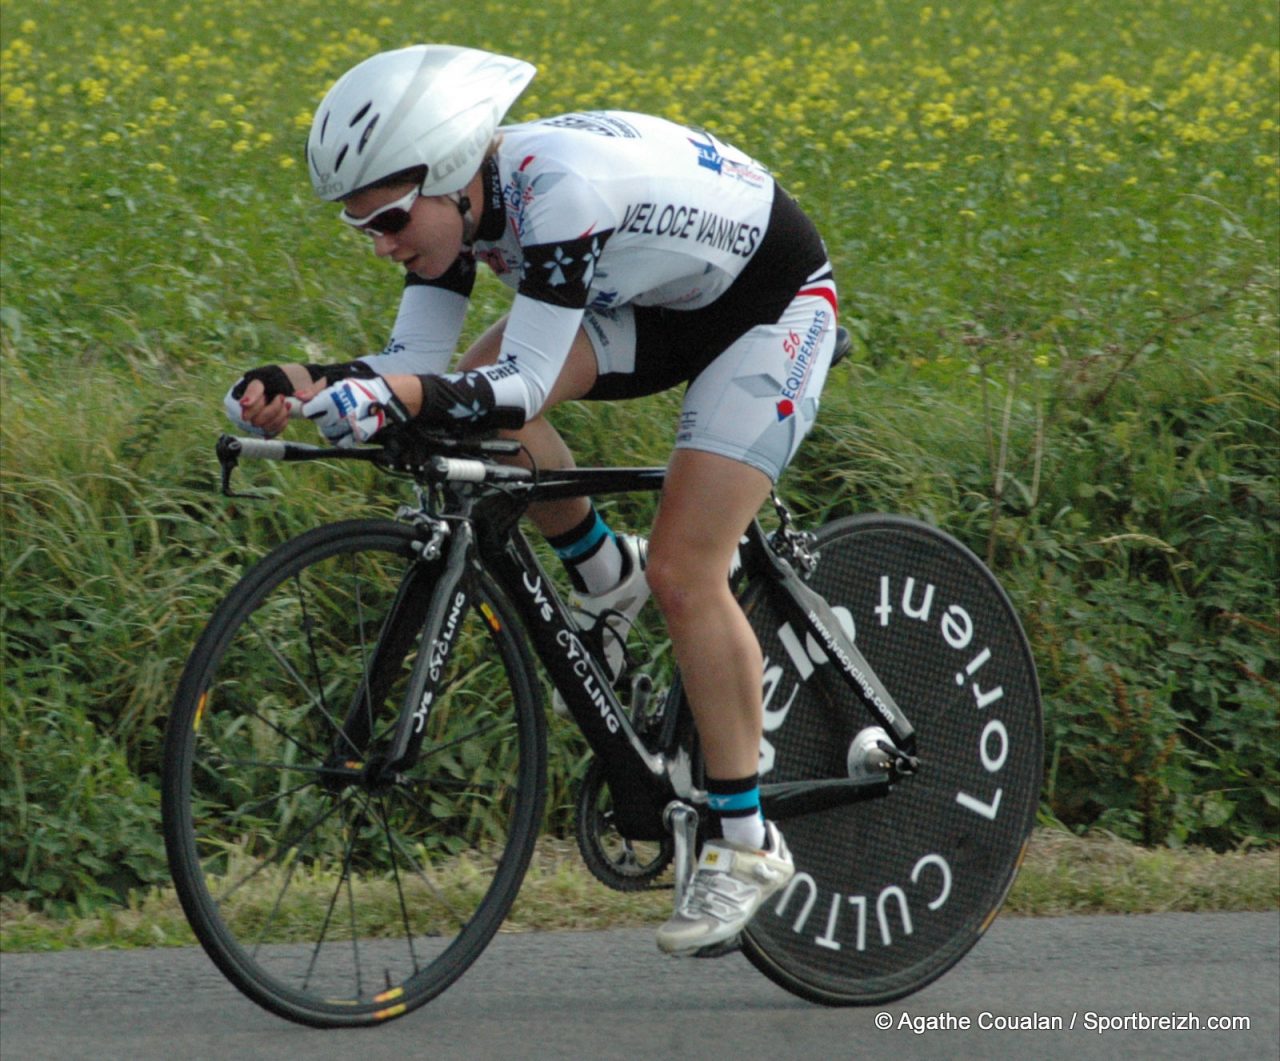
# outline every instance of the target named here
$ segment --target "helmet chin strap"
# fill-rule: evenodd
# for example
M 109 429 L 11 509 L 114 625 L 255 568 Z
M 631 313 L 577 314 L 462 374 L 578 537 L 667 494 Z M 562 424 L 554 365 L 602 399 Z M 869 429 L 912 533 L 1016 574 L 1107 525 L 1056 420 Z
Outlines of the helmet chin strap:
M 455 204 L 459 212 L 463 224 L 462 243 L 465 248 L 470 249 L 473 244 L 477 227 L 474 219 L 471 214 L 471 203 L 469 197 L 464 193 L 452 193 L 449 197 Z

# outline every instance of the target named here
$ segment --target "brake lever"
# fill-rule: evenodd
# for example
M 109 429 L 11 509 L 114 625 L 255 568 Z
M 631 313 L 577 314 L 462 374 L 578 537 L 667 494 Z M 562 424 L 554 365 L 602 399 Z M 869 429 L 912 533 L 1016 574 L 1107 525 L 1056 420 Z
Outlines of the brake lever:
M 221 473 L 221 494 L 226 497 L 261 500 L 266 499 L 266 495 L 248 492 L 236 492 L 231 489 L 231 476 L 238 464 L 241 450 L 239 439 L 224 433 L 218 439 L 215 449 L 220 465 Z

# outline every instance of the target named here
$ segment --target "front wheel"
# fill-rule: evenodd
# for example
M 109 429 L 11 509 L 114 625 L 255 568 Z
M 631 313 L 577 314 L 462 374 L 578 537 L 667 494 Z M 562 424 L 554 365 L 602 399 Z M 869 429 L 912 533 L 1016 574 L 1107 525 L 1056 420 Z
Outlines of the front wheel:
M 804 998 L 835 1005 L 883 1003 L 920 989 L 947 970 L 971 948 L 995 917 L 1020 864 L 1037 810 L 1042 774 L 1043 739 L 1039 687 L 1030 648 L 1013 608 L 997 581 L 972 552 L 943 532 L 915 520 L 871 515 L 835 521 L 817 535 L 818 562 L 809 584 L 826 598 L 851 638 L 915 727 L 920 771 L 897 782 L 887 796 L 779 822 L 798 867 L 793 883 L 759 912 L 744 934 L 743 951 L 771 979 Z M 761 583 L 749 585 L 742 602 L 766 654 L 761 783 L 850 776 L 867 768 L 881 734 L 864 705 L 835 672 L 820 645 L 782 619 Z
M 520 886 L 540 826 L 545 798 L 545 723 L 524 642 L 506 599 L 486 578 L 477 577 L 467 612 L 449 618 L 460 625 L 433 703 L 421 705 L 423 740 L 416 764 L 396 773 L 381 768 L 414 661 L 422 651 L 425 609 L 435 587 L 434 569 L 418 558 L 416 532 L 406 525 L 369 519 L 321 527 L 279 547 L 247 573 L 218 608 L 188 661 L 167 724 L 163 782 L 164 835 L 173 879 L 188 919 L 206 951 L 235 986 L 264 1007 L 294 1021 L 325 1027 L 370 1024 L 406 1013 L 442 991 L 475 960 L 503 920 Z

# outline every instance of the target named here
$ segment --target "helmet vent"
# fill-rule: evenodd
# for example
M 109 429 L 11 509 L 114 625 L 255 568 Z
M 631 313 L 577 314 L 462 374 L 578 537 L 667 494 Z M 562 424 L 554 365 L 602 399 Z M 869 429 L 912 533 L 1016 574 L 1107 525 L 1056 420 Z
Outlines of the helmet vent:
M 373 102 L 371 101 L 365 103 L 363 107 L 353 116 L 349 123 L 349 127 L 353 128 L 361 121 L 371 108 Z
M 319 138 L 319 143 L 323 144 L 330 116 L 330 112 L 326 112 L 321 128 Z
M 349 149 L 349 145 L 344 145 L 337 155 L 334 165 L 334 174 L 340 169 Z
M 361 154 L 366 146 L 379 119 L 380 115 L 375 114 L 365 128 L 357 146 L 357 153 Z

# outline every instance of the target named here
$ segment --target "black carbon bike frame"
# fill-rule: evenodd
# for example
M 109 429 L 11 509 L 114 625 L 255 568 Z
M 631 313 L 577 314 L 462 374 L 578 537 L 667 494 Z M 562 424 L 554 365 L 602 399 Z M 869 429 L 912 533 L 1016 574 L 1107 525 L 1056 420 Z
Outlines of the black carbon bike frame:
M 432 442 L 466 456 L 419 455 L 410 460 L 386 448 L 341 449 L 222 436 L 217 450 L 223 467 L 223 492 L 233 497 L 229 487 L 231 472 L 240 456 L 292 461 L 331 458 L 366 460 L 414 476 L 420 488 L 420 507 L 400 511 L 420 529 L 419 560 L 409 565 L 383 627 L 369 665 L 334 744 L 326 772 L 338 786 L 379 769 L 389 783 L 415 763 L 438 688 L 466 610 L 478 606 L 490 624 L 500 621 L 478 598 L 477 573 L 486 572 L 514 605 L 534 650 L 605 771 L 621 833 L 632 839 L 659 839 L 670 833 L 663 812 L 674 799 L 698 808 L 706 798 L 692 783 L 675 781 L 673 737 L 688 707 L 677 687 L 663 708 L 663 739 L 653 751 L 637 733 L 602 666 L 517 524 L 530 503 L 584 496 L 659 491 L 665 481 L 666 468 L 588 468 L 534 473 L 493 458 L 512 455 L 518 447 L 505 440 Z M 791 530 L 786 510 L 774 499 L 783 525 L 769 536 L 754 519 L 739 545 L 742 571 L 748 585 L 763 579 L 773 606 L 826 649 L 832 680 L 849 685 L 892 741 L 880 770 L 860 776 L 761 784 L 763 814 L 776 821 L 887 794 L 894 782 L 918 768 L 913 726 L 840 625 L 825 599 L 807 585 L 801 572 L 813 565 L 806 535 Z M 420 630 L 423 637 L 387 753 L 379 764 L 345 762 L 368 743 L 369 729 L 388 684 Z M 428 489 L 438 497 L 432 505 L 425 500 Z

